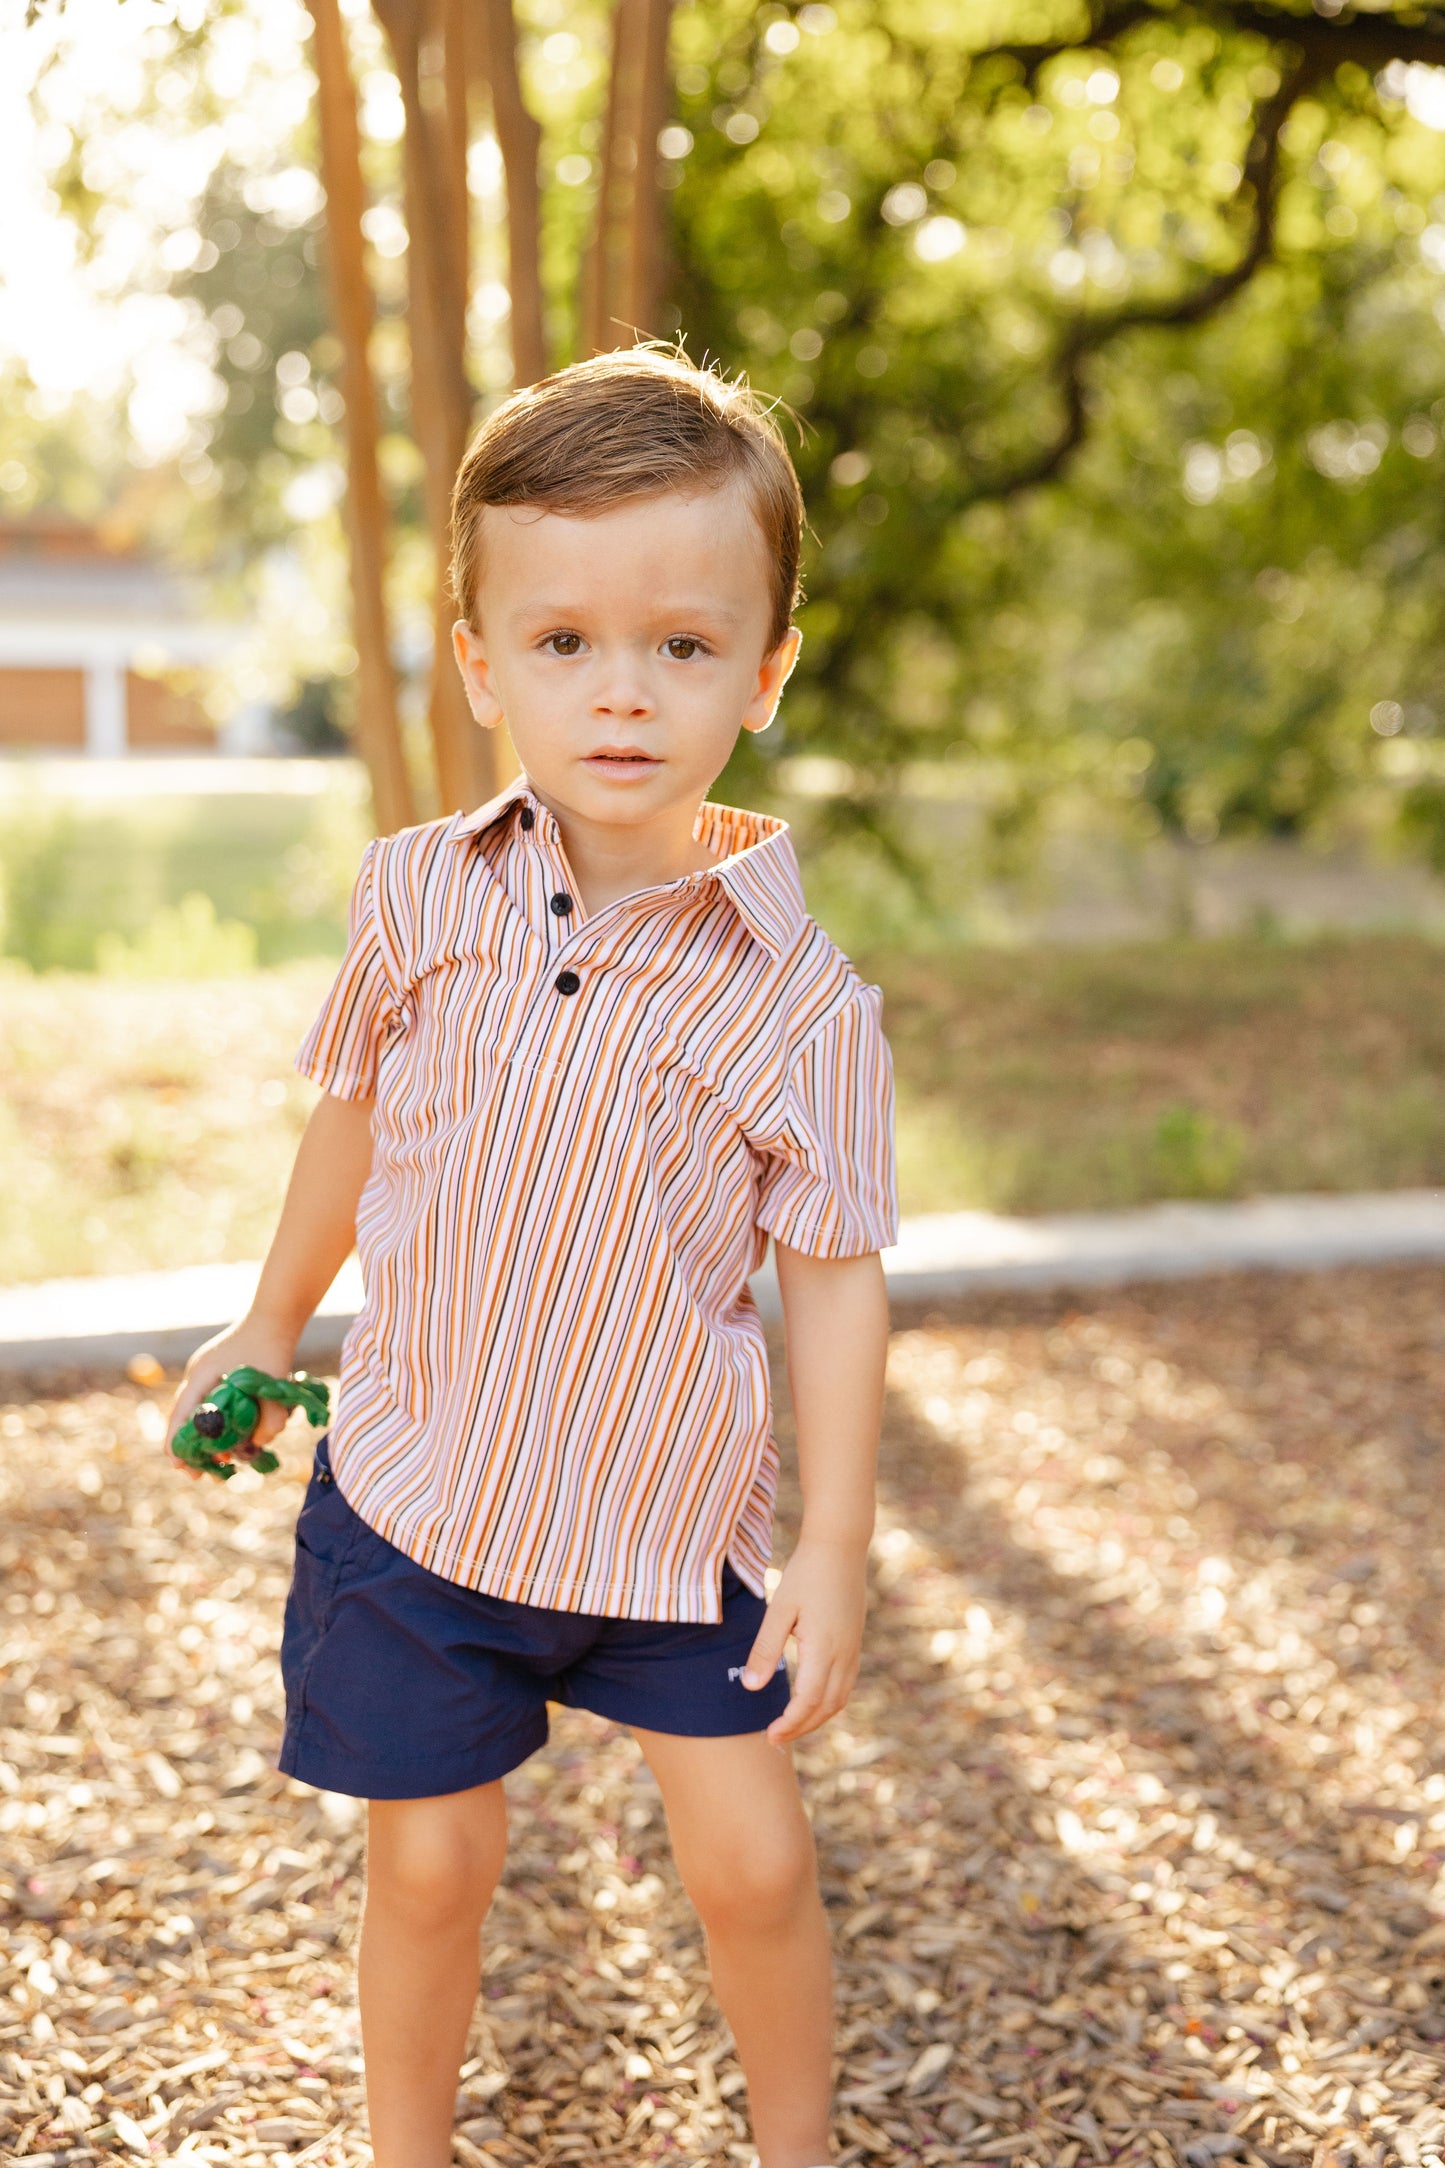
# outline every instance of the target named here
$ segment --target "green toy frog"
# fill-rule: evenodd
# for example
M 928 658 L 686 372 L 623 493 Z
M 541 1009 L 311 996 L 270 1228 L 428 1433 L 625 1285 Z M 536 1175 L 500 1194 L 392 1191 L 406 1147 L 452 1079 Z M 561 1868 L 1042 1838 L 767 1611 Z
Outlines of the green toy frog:
M 241 1460 L 265 1475 L 281 1465 L 276 1454 L 255 1444 L 251 1435 L 259 1417 L 261 1401 L 270 1400 L 288 1408 L 301 1407 L 314 1428 L 327 1422 L 329 1411 L 328 1387 L 301 1372 L 288 1379 L 278 1379 L 247 1365 L 230 1371 L 178 1430 L 171 1450 L 188 1465 L 229 1481 Z M 235 1457 L 227 1461 L 218 1457 L 224 1453 Z

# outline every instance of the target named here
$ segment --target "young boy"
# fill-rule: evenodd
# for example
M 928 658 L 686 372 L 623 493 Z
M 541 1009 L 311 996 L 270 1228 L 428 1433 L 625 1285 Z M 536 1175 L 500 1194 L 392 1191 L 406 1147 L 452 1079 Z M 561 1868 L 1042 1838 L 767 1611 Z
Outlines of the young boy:
M 345 961 L 297 1063 L 321 1087 L 251 1312 L 192 1360 L 174 1423 L 236 1364 L 289 1372 L 301 1328 L 355 1241 L 367 1297 L 344 1351 L 338 1409 L 302 1505 L 283 1645 L 286 1774 L 369 1801 L 367 1886 L 358 1978 L 376 2168 L 443 2168 L 479 1973 L 479 1931 L 505 1859 L 504 1777 L 546 1740 L 549 1699 L 630 1725 L 660 1786 L 679 1869 L 706 1931 L 713 1981 L 744 2067 L 761 2168 L 818 2168 L 829 2160 L 832 1972 L 810 1834 L 787 1746 L 843 1708 L 859 1665 L 886 1333 L 880 1250 L 895 1238 L 889 1065 L 877 997 L 807 916 L 784 822 L 705 802 L 742 729 L 766 728 L 794 662 L 801 495 L 780 434 L 747 389 L 648 349 L 587 361 L 516 395 L 490 417 L 464 460 L 454 499 L 455 650 L 477 723 L 509 728 L 524 774 L 483 808 L 373 842 L 362 860 Z M 777 1249 L 804 1505 L 800 1538 L 769 1603 L 764 1597 L 776 1474 L 764 1338 L 747 1285 L 772 1235 Z

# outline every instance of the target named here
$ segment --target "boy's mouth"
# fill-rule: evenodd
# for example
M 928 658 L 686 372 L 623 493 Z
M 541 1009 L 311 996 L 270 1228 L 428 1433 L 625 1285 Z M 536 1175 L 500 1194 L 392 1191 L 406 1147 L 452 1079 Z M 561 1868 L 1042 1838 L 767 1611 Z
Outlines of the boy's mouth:
M 629 777 L 644 774 L 662 763 L 639 748 L 607 746 L 599 749 L 585 758 L 585 764 L 596 772 L 612 777 Z

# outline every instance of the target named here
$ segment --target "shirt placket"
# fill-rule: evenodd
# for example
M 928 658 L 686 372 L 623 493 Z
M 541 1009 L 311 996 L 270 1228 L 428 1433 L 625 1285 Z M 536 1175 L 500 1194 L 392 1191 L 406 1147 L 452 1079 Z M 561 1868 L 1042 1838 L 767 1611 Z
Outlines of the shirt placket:
M 581 977 L 574 968 L 557 968 L 568 943 L 589 919 L 567 860 L 555 819 L 545 807 L 527 802 L 519 815 L 520 842 L 524 853 L 522 889 L 526 922 L 544 945 L 542 1002 L 550 1007 L 562 1006 L 581 989 Z M 550 1040 L 552 1026 L 543 1026 Z
M 525 919 L 544 942 L 550 959 L 564 942 L 571 927 L 586 915 L 566 861 L 555 821 L 545 809 L 526 804 L 519 818 L 524 854 L 523 892 Z
M 604 926 L 609 931 L 646 904 L 671 893 L 679 900 L 694 893 L 708 874 L 694 874 L 620 899 L 595 915 L 587 914 L 568 863 L 555 819 L 545 808 L 525 806 L 520 823 L 529 853 L 524 887 L 528 921 L 545 941 L 552 993 L 567 1000 L 582 989 L 582 970 L 597 954 L 590 944 Z

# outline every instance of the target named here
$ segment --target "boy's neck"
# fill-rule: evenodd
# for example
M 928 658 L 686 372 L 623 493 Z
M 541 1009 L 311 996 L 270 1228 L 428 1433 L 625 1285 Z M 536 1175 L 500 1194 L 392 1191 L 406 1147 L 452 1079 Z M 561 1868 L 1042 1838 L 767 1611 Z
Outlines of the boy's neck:
M 552 811 L 558 823 L 565 855 L 586 912 L 592 915 L 631 893 L 667 883 L 719 862 L 693 832 L 699 807 L 669 809 L 644 825 L 607 824 L 588 819 L 554 802 L 533 785 L 534 795 Z

